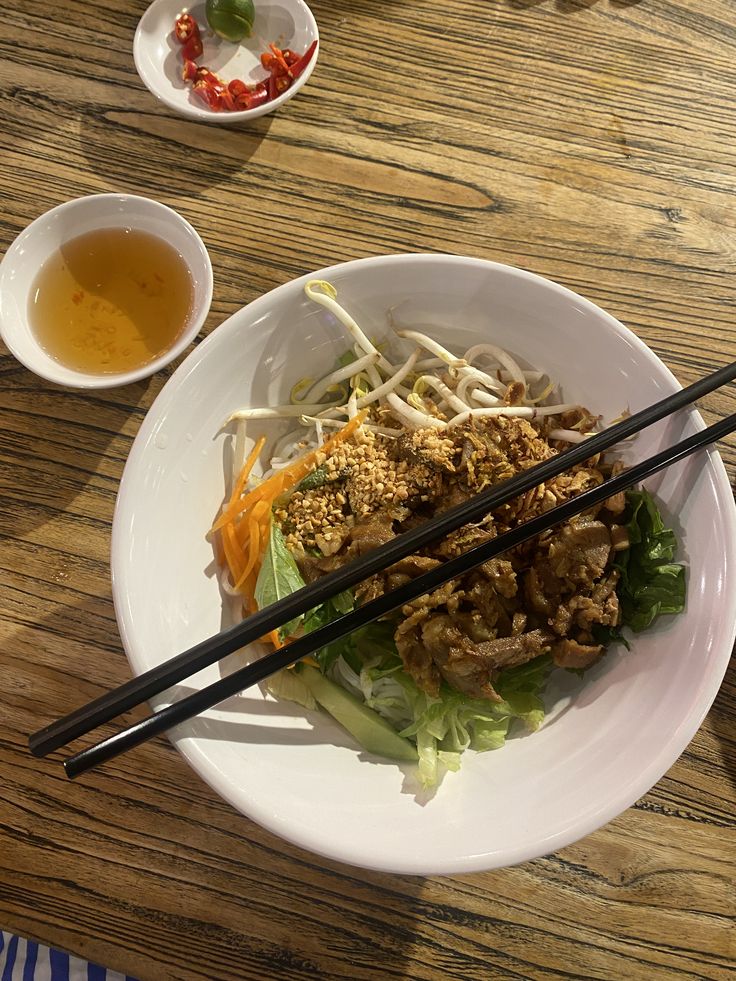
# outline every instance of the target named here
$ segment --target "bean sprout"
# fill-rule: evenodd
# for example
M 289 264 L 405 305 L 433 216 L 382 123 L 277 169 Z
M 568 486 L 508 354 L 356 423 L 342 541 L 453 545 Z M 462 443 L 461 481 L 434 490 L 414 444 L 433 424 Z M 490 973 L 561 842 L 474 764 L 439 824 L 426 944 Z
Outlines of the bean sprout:
M 422 388 L 427 387 L 432 388 L 441 395 L 449 406 L 455 409 L 456 412 L 463 412 L 470 407 L 438 378 L 428 375 L 422 375 L 416 381 L 414 385 L 413 394 L 422 396 Z
M 368 423 L 363 423 L 362 429 L 389 437 L 397 437 L 403 434 L 403 430 L 389 427 L 385 427 Z M 318 420 L 314 417 L 304 416 L 305 424 L 315 421 L 320 421 L 323 426 L 339 429 L 343 427 L 344 423 L 336 420 Z
M 387 396 L 395 390 L 403 379 L 412 371 L 420 353 L 417 348 L 412 354 L 401 368 L 387 381 L 375 388 L 366 395 L 357 399 L 357 408 L 361 409 L 385 396 Z
M 355 388 L 352 388 L 347 405 L 347 411 L 348 419 L 352 419 L 356 416 L 358 411 L 357 404 L 357 393 Z
M 404 427 L 411 429 L 456 427 L 476 418 L 513 417 L 531 420 L 557 416 L 580 407 L 573 403 L 544 405 L 556 388 L 544 372 L 522 369 L 512 355 L 493 343 L 474 344 L 458 357 L 429 335 L 409 327 L 396 330 L 396 335 L 418 345 L 404 363 L 393 364 L 337 301 L 337 292 L 330 283 L 310 279 L 305 288 L 306 296 L 326 309 L 346 330 L 349 339 L 348 350 L 354 358 L 349 364 L 339 364 L 319 379 L 303 379 L 291 390 L 294 404 L 238 409 L 227 420 L 238 422 L 233 448 L 233 475 L 240 471 L 245 453 L 245 419 L 298 419 L 302 428 L 290 430 L 275 443 L 270 464 L 273 471 L 285 467 L 307 448 L 321 446 L 325 440 L 325 430 L 339 430 L 362 409 L 371 406 L 389 415 L 388 425 L 383 425 L 380 413 L 362 425 L 364 431 L 394 439 L 402 434 Z M 561 428 L 549 433 L 547 438 L 579 443 L 590 435 Z M 510 384 L 523 386 L 522 404 L 508 405 L 504 402 Z M 338 385 L 342 390 L 339 401 L 323 401 Z M 529 385 L 544 386 L 532 397 Z
M 462 424 L 472 418 L 486 417 L 513 416 L 524 418 L 532 418 L 535 410 L 531 407 L 521 406 L 501 406 L 497 407 L 475 409 L 471 409 L 459 414 L 449 421 L 448 425 L 452 427 Z
M 355 321 L 336 301 L 337 292 L 330 283 L 319 280 L 310 280 L 305 287 L 305 293 L 310 299 L 328 309 L 347 329 L 355 342 L 365 354 L 378 354 L 378 362 L 384 370 L 391 371 L 391 365 L 381 354 Z
M 525 379 L 528 384 L 535 384 L 539 382 L 547 376 L 546 372 L 531 370 L 523 370 L 522 373 Z M 508 382 L 515 380 L 508 371 L 500 370 L 498 373 L 501 381 Z
M 228 596 L 233 598 L 237 598 L 241 601 L 243 600 L 242 593 L 234 589 L 227 568 L 222 568 L 218 575 L 219 584 L 222 591 Z
M 502 406 L 503 404 L 499 398 L 479 389 L 475 389 L 470 392 L 470 398 L 477 402 L 482 406 L 492 407 L 495 406 Z
M 287 448 L 292 447 L 301 438 L 305 435 L 301 429 L 293 429 L 288 432 L 277 441 L 272 451 L 272 461 L 281 458 L 285 452 Z
M 328 406 L 321 404 L 299 404 L 295 405 L 283 405 L 270 408 L 263 407 L 257 408 L 243 408 L 235 411 L 226 419 L 226 424 L 236 420 L 257 419 L 273 419 L 298 417 L 306 413 L 315 414 L 326 409 L 335 409 L 338 405 Z
M 501 395 L 504 395 L 507 389 L 507 385 L 502 383 L 496 378 L 478 368 L 468 366 L 458 370 L 457 374 L 462 380 L 469 378 L 495 391 Z
M 426 412 L 413 407 L 392 391 L 386 395 L 386 399 L 394 414 L 410 428 L 425 428 L 430 425 L 439 428 L 446 428 L 446 422 L 430 415 Z M 366 370 L 372 384 L 379 386 L 381 382 L 380 375 L 376 366 L 371 366 Z
M 580 405 L 576 403 L 568 403 L 549 406 L 540 406 L 534 407 L 534 417 L 553 415 L 557 415 L 580 408 Z
M 345 366 L 338 368 L 313 384 L 305 394 L 303 399 L 296 398 L 292 395 L 293 401 L 297 402 L 304 401 L 308 396 L 311 402 L 318 403 L 327 393 L 331 387 L 358 374 L 371 364 L 376 364 L 381 355 L 377 352 L 368 354 Z
M 593 433 L 581 433 L 573 430 L 563 429 L 556 429 L 548 432 L 548 439 L 554 440 L 564 441 L 572 443 L 582 443 L 593 435 Z
M 464 367 L 467 363 L 464 358 L 459 358 L 448 351 L 435 340 L 420 332 L 412 330 L 397 330 L 397 335 L 403 338 L 411 340 L 432 353 L 445 363 L 454 368 Z
M 524 400 L 526 404 L 535 405 L 543 402 L 551 395 L 555 388 L 554 382 L 550 382 L 542 391 L 539 395 L 534 398 L 527 398 Z
M 447 428 L 448 423 L 442 420 L 425 412 L 420 411 L 412 407 L 401 399 L 394 393 L 392 392 L 387 395 L 387 400 L 395 415 L 413 429 L 420 428 L 426 428 L 430 426 L 441 429 Z
M 441 358 L 435 357 L 437 358 L 431 358 L 418 361 L 415 366 L 415 370 L 421 372 L 440 367 L 444 367 L 445 363 Z
M 479 344 L 470 348 L 465 354 L 465 358 L 466 362 L 471 363 L 477 357 L 483 354 L 487 354 L 493 358 L 504 368 L 505 368 L 511 377 L 512 381 L 521 383 L 526 389 L 526 380 L 523 371 L 514 359 L 508 353 L 498 346 L 490 344 Z

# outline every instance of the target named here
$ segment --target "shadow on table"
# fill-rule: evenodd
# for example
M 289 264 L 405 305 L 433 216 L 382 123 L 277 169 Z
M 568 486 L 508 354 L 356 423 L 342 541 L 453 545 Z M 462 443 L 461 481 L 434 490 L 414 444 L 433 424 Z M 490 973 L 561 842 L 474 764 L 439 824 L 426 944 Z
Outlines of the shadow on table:
M 119 478 L 129 448 L 112 447 L 132 416 L 139 416 L 141 421 L 151 399 L 149 388 L 158 391 L 153 378 L 123 387 L 91 391 L 72 390 L 37 377 L 9 355 L 0 358 L 0 383 L 4 401 L 13 408 L 13 427 L 6 427 L 0 438 L 0 443 L 13 455 L 13 466 L 18 468 L 17 493 L 23 495 L 23 506 L 9 511 L 11 500 L 0 518 L 0 536 L 16 538 L 52 520 L 64 511 L 92 480 L 96 481 L 95 491 L 102 497 L 109 496 L 109 512 L 111 517 Z M 116 476 L 107 476 L 113 470 Z
M 268 133 L 275 114 L 268 114 L 246 124 L 223 125 L 198 122 L 173 113 L 157 114 L 130 110 L 126 113 L 117 111 L 113 118 L 93 115 L 80 117 L 80 145 L 91 171 L 101 177 L 109 186 L 111 191 L 157 197 L 165 186 L 173 197 L 196 194 L 231 180 L 238 171 L 243 170 Z

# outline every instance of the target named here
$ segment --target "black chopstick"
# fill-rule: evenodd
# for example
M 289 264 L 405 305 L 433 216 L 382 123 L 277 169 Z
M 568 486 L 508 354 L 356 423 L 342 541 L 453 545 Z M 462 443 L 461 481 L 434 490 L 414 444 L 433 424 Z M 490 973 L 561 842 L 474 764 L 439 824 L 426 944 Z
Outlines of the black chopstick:
M 325 646 L 342 638 L 357 629 L 423 595 L 550 528 L 626 489 L 730 433 L 736 429 L 735 413 L 593 488 L 484 544 L 475 547 L 416 578 L 405 585 L 374 600 L 195 693 L 166 707 L 124 730 L 68 758 L 64 763 L 67 776 L 73 778 L 197 715 Z
M 600 453 L 736 378 L 735 361 L 582 442 L 450 509 L 272 605 L 250 616 L 240 623 L 202 642 L 90 702 L 30 736 L 29 747 L 34 756 L 43 756 L 85 734 L 215 662 L 324 602 L 331 597 L 354 586 L 374 574 L 467 524 L 481 520 L 486 514 L 537 485 Z

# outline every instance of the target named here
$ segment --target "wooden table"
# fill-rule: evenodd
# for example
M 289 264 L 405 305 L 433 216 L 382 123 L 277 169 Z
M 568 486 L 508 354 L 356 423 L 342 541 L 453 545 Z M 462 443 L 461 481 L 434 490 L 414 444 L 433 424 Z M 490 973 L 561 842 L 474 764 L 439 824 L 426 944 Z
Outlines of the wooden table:
M 110 190 L 143 193 L 175 207 L 196 225 L 211 252 L 217 288 L 206 332 L 251 299 L 299 274 L 342 260 L 386 252 L 451 251 L 518 264 L 581 291 L 632 327 L 686 383 L 735 354 L 734 307 L 736 260 L 736 4 L 722 0 L 312 0 L 323 44 L 313 80 L 286 108 L 243 129 L 211 127 L 177 118 L 154 100 L 135 74 L 130 45 L 144 2 L 10 0 L 2 9 L 1 236 L 3 249 L 37 214 L 71 197 Z M 366 872 L 319 859 L 259 829 L 213 795 L 164 739 L 146 746 L 74 785 L 56 764 L 29 758 L 25 736 L 40 725 L 129 677 L 110 598 L 108 557 L 115 492 L 132 439 L 170 371 L 141 384 L 97 394 L 64 391 L 31 375 L 2 348 L 0 352 L 0 620 L 3 693 L 0 715 L 0 925 L 146 979 L 384 978 L 726 979 L 736 968 L 734 886 L 736 775 L 736 672 L 732 669 L 705 723 L 683 757 L 646 797 L 608 826 L 556 855 L 505 871 L 427 880 Z M 729 393 L 707 399 L 709 418 L 736 410 Z M 736 441 L 723 450 L 733 473 Z

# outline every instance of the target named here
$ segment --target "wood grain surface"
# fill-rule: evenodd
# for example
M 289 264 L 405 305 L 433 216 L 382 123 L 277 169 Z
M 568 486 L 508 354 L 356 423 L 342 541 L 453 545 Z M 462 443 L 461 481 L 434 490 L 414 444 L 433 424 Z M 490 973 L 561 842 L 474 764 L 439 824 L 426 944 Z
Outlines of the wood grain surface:
M 580 291 L 632 327 L 686 383 L 735 355 L 736 227 L 736 3 L 725 0 L 311 0 L 323 36 L 319 64 L 303 92 L 280 111 L 243 129 L 212 127 L 177 118 L 147 92 L 133 69 L 132 38 L 145 2 L 7 0 L 1 18 L 0 249 L 45 209 L 78 195 L 113 190 L 150 195 L 178 209 L 199 228 L 212 256 L 217 287 L 205 334 L 246 302 L 297 275 L 342 260 L 386 252 L 451 251 L 518 264 Z M 68 783 L 57 765 L 31 759 L 25 746 L 28 732 L 128 677 L 110 596 L 108 553 L 116 490 L 131 442 L 170 370 L 145 382 L 98 394 L 73 393 L 36 379 L 0 347 L 0 628 L 3 689 L 0 714 L 0 925 L 150 981 L 290 978 L 543 979 L 724 979 L 735 977 L 736 672 L 731 669 L 711 711 L 686 753 L 645 798 L 602 830 L 548 858 L 493 873 L 430 879 L 390 876 L 353 869 L 302 852 L 241 817 L 212 793 L 163 739 L 121 758 L 79 784 Z M 736 410 L 733 389 L 706 400 L 710 419 Z M 722 448 L 731 475 L 736 465 L 736 441 Z

